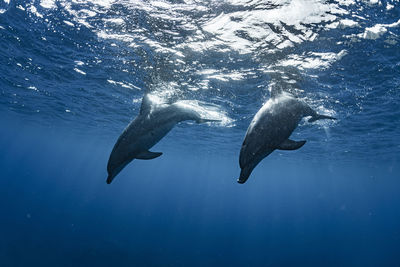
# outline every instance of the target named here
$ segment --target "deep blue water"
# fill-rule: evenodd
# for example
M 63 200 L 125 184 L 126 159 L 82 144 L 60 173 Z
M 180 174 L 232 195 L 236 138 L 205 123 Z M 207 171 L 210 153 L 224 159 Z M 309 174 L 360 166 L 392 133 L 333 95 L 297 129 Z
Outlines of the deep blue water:
M 0 0 L 0 212 L 0 266 L 400 266 L 400 47 L 400 4 L 396 1 L 193 1 L 8 1 Z M 302 99 L 319 112 L 337 117 L 338 121 L 302 122 L 292 135 L 293 140 L 308 140 L 307 144 L 297 151 L 275 151 L 258 165 L 245 185 L 235 183 L 240 171 L 238 160 L 240 147 L 249 122 L 275 88 L 282 88 Z M 122 171 L 111 185 L 105 184 L 107 160 L 115 142 L 126 125 L 138 114 L 142 96 L 147 92 L 167 102 L 186 100 L 206 117 L 222 121 L 208 124 L 180 123 L 151 150 L 165 153 L 160 157 L 149 161 L 135 160 Z

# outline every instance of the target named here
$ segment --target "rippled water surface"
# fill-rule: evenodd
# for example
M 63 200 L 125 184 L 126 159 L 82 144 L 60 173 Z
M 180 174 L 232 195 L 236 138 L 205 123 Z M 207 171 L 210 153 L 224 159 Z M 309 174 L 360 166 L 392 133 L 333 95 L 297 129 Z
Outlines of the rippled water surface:
M 0 245 L 0 260 L 11 266 L 27 266 L 18 256 L 24 250 L 38 264 L 53 265 L 57 262 L 68 266 L 117 263 L 126 266 L 196 266 L 238 264 L 242 266 L 323 265 L 341 266 L 386 263 L 388 267 L 399 265 L 400 211 L 389 209 L 399 205 L 398 187 L 400 136 L 400 2 L 396 0 L 336 1 L 308 0 L 153 1 L 115 0 L 92 1 L 38 0 L 26 1 L 0 0 L 0 120 L 3 126 L 0 135 L 0 165 L 4 170 L 1 178 L 4 225 L 12 230 Z M 274 90 L 284 90 L 305 101 L 319 113 L 337 117 L 336 121 L 302 122 L 292 135 L 293 140 L 308 140 L 307 145 L 295 152 L 276 151 L 261 164 L 245 188 L 236 184 L 240 146 L 250 121 Z M 206 117 L 220 121 L 201 125 L 181 122 L 157 147 L 166 154 L 154 161 L 135 161 L 110 188 L 105 185 L 107 159 L 115 141 L 129 121 L 138 114 L 142 97 L 146 92 L 162 102 L 185 101 Z M 58 242 L 62 243 L 46 261 L 41 256 Z
M 315 147 L 323 146 L 327 138 L 334 148 L 330 152 L 336 155 L 347 153 L 370 155 L 369 143 L 374 143 L 378 154 L 392 153 L 398 149 L 399 125 L 399 12 L 398 2 L 300 1 L 61 1 L 3 2 L 0 20 L 1 48 L 1 110 L 15 112 L 36 123 L 52 125 L 68 123 L 77 131 L 86 131 L 88 126 L 102 134 L 117 134 L 137 112 L 144 92 L 150 91 L 167 101 L 187 99 L 196 101 L 223 121 L 206 130 L 210 138 L 200 145 L 215 147 L 228 136 L 242 137 L 250 119 L 269 97 L 268 90 L 279 87 L 305 99 L 319 112 L 335 115 L 339 118 L 338 122 L 321 122 L 315 127 L 302 124 L 301 133 L 316 140 Z M 204 128 L 191 127 L 190 131 L 197 135 L 204 135 Z

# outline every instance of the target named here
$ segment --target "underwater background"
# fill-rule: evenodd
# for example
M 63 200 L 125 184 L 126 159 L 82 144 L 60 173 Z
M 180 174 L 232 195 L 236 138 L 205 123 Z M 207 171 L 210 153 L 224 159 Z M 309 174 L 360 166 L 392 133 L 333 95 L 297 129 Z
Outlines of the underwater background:
M 257 0 L 162 0 L 158 1 L 130 0 L 34 0 L 28 1 L 0 0 L 0 266 L 400 266 L 400 2 L 379 0 L 362 1 L 284 0 L 265 1 Z M 297 151 L 275 151 L 258 165 L 247 182 L 241 185 L 236 182 L 240 171 L 238 161 L 241 144 L 250 121 L 276 88 L 280 88 L 305 101 L 319 113 L 337 117 L 336 121 L 301 122 L 291 138 L 308 142 Z M 206 124 L 180 123 L 151 150 L 164 152 L 162 156 L 151 161 L 134 160 L 108 186 L 106 167 L 109 155 L 116 140 L 126 126 L 138 113 L 145 91 L 168 103 L 184 99 L 205 117 L 220 121 Z

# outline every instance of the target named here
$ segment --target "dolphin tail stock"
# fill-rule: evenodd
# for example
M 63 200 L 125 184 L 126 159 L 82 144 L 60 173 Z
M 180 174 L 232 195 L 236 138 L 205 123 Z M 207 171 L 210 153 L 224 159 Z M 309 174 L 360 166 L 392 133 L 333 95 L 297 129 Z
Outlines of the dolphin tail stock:
M 200 118 L 196 120 L 196 123 L 200 124 L 200 123 L 215 122 L 221 122 L 221 120 L 210 119 L 206 119 Z
M 199 124 L 203 123 L 212 122 L 220 122 L 221 120 L 214 119 L 210 119 L 202 118 L 200 114 L 195 110 L 185 110 L 187 117 L 186 116 L 185 120 L 193 120 L 197 123 Z
M 337 118 L 325 115 L 317 114 L 313 115 L 309 120 L 308 118 L 308 122 L 310 122 L 310 123 L 315 121 L 317 120 L 324 119 L 328 119 L 337 120 Z

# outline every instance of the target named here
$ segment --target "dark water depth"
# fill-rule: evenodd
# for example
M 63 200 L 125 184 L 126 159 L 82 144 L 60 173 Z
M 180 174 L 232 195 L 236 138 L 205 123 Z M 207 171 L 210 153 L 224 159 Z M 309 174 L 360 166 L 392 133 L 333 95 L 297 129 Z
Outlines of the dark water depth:
M 400 213 L 396 205 L 400 202 L 398 172 L 398 162 L 334 162 L 323 159 L 316 161 L 301 160 L 301 151 L 297 152 L 298 160 L 271 159 L 264 162 L 254 171 L 253 176 L 244 186 L 234 183 L 239 171 L 236 154 L 197 152 L 182 151 L 172 149 L 155 161 L 133 161 L 111 186 L 106 184 L 105 164 L 113 140 L 109 139 L 105 144 L 98 145 L 105 140 L 52 130 L 34 129 L 9 123 L 15 127 L 2 131 L 0 148 L 7 153 L 0 156 L 2 175 L 0 186 L 2 222 L 0 248 L 0 258 L 3 266 L 222 266 L 299 266 L 397 266 L 400 241 L 399 221 Z M 163 151 L 166 147 L 162 142 L 156 149 Z

